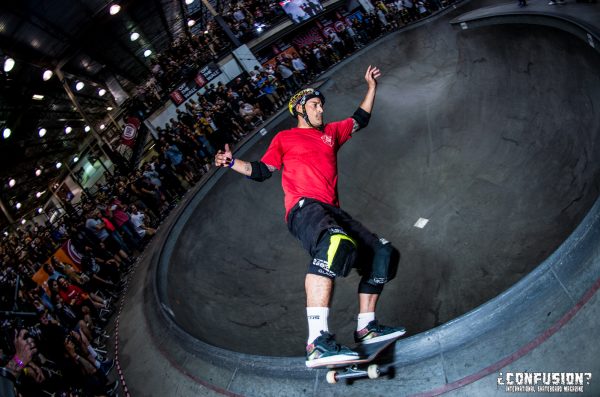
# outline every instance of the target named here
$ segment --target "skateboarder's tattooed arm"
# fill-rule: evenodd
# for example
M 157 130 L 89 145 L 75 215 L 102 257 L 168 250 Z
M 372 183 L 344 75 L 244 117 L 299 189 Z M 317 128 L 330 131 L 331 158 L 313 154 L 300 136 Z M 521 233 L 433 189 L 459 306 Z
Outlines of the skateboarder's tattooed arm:
M 359 124 L 358 123 L 354 118 L 353 121 L 353 127 L 352 131 L 353 133 L 359 130 L 360 128 Z
M 261 161 L 248 162 L 240 159 L 234 158 L 227 144 L 224 151 L 219 150 L 215 157 L 215 164 L 219 167 L 227 167 L 253 180 L 261 182 L 271 177 L 272 172 L 276 170 L 276 167 L 262 163 Z
M 239 159 L 236 158 L 233 165 L 231 169 L 246 176 L 250 176 L 252 172 L 252 167 L 251 163 L 243 160 Z

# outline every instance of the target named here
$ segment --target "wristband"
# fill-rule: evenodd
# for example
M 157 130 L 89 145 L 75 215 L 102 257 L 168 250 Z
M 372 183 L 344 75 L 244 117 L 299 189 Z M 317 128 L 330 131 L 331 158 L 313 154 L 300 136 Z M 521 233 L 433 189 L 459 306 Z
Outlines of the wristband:
M 232 158 L 231 162 L 228 167 L 228 168 L 232 168 L 235 162 L 235 158 Z
M 25 365 L 21 359 L 16 355 L 13 358 L 13 359 L 19 368 L 21 369 L 25 367 Z

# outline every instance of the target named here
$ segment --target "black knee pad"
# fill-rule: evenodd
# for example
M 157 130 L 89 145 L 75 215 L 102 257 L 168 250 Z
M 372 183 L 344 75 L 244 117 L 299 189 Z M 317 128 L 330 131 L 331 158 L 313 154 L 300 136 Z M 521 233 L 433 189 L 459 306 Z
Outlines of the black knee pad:
M 383 285 L 395 277 L 397 266 L 393 258 L 397 252 L 388 240 L 381 238 L 379 241 L 379 246 L 375 249 L 373 259 L 371 273 L 367 281 L 368 284 L 375 285 Z
M 357 250 L 357 246 L 356 242 L 340 229 L 333 228 L 326 231 L 319 242 L 319 253 L 318 257 L 324 260 L 327 264 L 328 269 L 338 277 L 346 277 L 350 272 L 356 262 Z

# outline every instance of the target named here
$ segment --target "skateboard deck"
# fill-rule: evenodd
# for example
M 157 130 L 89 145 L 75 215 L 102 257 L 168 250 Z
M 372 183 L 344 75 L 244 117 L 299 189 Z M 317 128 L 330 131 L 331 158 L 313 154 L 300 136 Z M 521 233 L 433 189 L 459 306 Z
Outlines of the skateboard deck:
M 346 378 L 353 378 L 368 377 L 372 379 L 379 377 L 380 373 L 380 367 L 376 364 L 369 365 L 364 369 L 365 365 L 371 363 L 382 352 L 387 348 L 395 343 L 402 336 L 383 341 L 370 344 L 355 344 L 349 348 L 359 353 L 359 358 L 349 361 L 331 362 L 313 367 L 311 368 L 328 368 L 332 370 L 327 373 L 327 383 L 337 383 L 338 380 Z

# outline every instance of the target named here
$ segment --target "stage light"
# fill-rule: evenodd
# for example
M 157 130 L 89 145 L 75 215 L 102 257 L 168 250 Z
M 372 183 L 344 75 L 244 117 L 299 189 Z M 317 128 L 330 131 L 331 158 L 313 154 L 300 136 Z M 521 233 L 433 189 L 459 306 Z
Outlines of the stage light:
M 40 176 L 42 172 L 42 170 L 38 168 L 38 169 L 35 170 L 35 174 L 36 176 Z
M 4 139 L 8 139 L 11 135 L 12 131 L 11 132 L 10 128 L 5 128 L 3 131 L 3 137 Z
M 68 134 L 72 132 L 72 127 L 68 126 L 65 129 L 65 134 Z
M 41 139 L 47 132 L 48 131 L 44 128 L 40 128 L 38 131 L 38 134 Z
M 140 37 L 139 33 L 135 32 L 133 32 L 132 34 L 131 32 L 130 39 L 131 41 L 135 41 Z
M 42 77 L 44 81 L 47 81 L 52 78 L 53 74 L 54 73 L 50 70 L 45 70 Z
M 106 90 L 101 88 L 101 89 L 98 90 L 98 95 L 102 97 L 103 96 L 106 94 Z
M 15 206 L 17 208 L 15 209 L 20 209 L 22 205 L 20 202 L 17 202 Z
M 5 59 L 4 66 L 4 71 L 8 73 L 9 72 L 14 68 L 15 64 L 15 60 L 9 57 Z
M 77 82 L 75 87 L 77 91 L 80 91 L 84 88 L 85 84 L 83 82 L 79 81 Z
M 152 53 L 152 51 L 148 49 L 149 50 L 145 50 L 144 52 L 144 56 L 146 57 L 149 57 Z
M 16 180 L 11 178 L 8 183 L 9 187 L 14 187 L 16 183 Z
M 110 15 L 115 15 L 120 12 L 121 8 L 120 5 L 115 3 L 110 6 L 109 11 Z
M 85 133 L 86 132 L 89 132 L 91 129 L 87 124 L 84 128 Z
M 60 169 L 62 165 L 62 164 L 61 162 L 57 162 L 55 166 L 56 166 L 57 169 Z
M 190 27 L 194 26 L 196 22 L 194 21 L 196 20 L 190 19 L 187 23 L 188 27 Z

